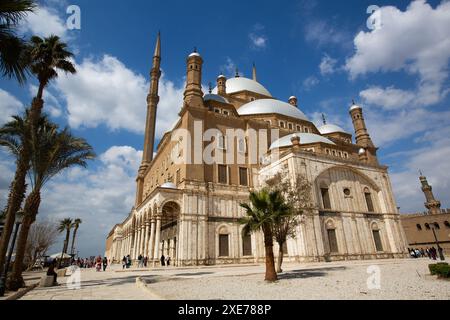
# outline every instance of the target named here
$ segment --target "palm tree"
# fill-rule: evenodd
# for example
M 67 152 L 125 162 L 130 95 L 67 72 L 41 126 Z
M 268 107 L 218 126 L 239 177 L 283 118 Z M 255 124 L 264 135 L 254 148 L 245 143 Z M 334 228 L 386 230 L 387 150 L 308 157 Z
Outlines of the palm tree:
M 38 129 L 37 136 L 33 140 L 31 161 L 32 169 L 30 173 L 30 178 L 32 189 L 25 202 L 23 223 L 18 237 L 16 255 L 13 271 L 8 286 L 13 290 L 23 286 L 22 272 L 23 264 L 29 229 L 36 219 L 41 201 L 41 190 L 52 178 L 66 169 L 76 165 L 86 167 L 86 160 L 93 159 L 95 156 L 90 145 L 83 139 L 74 137 L 67 128 L 59 132 L 57 125 L 53 124 L 48 121 L 41 121 L 41 125 Z M 65 248 L 67 251 L 68 240 Z
M 240 223 L 245 225 L 243 231 L 244 235 L 262 230 L 264 236 L 266 263 L 266 269 L 265 280 L 270 282 L 277 281 L 277 274 L 275 270 L 275 265 L 273 249 L 273 226 L 275 217 L 280 213 L 288 211 L 289 208 L 280 192 L 278 191 L 270 191 L 266 189 L 262 189 L 260 192 L 250 192 L 250 204 L 244 203 L 240 205 L 246 210 L 247 217 L 241 219 Z
M 9 78 L 14 77 L 22 84 L 26 81 L 26 74 L 28 70 L 27 45 L 24 40 L 16 36 L 15 31 L 20 21 L 30 12 L 36 7 L 35 1 L 29 0 L 2 0 L 0 3 L 0 71 L 2 75 Z
M 79 227 L 82 222 L 82 220 L 78 218 L 76 219 L 75 219 L 73 223 L 74 229 L 74 231 L 72 241 L 71 249 L 70 253 L 73 254 L 74 252 L 75 242 L 77 231 Z
M 37 144 L 37 141 L 31 141 L 37 137 L 37 132 L 44 102 L 42 100 L 44 89 L 52 79 L 57 78 L 59 70 L 69 73 L 75 73 L 76 71 L 69 59 L 74 55 L 67 50 L 67 45 L 61 42 L 57 36 L 51 36 L 48 38 L 42 39 L 38 37 L 33 37 L 31 41 L 32 45 L 26 50 L 27 58 L 30 62 L 30 70 L 39 79 L 39 89 L 37 95 L 33 100 L 30 112 L 23 122 L 29 123 L 29 131 L 23 131 L 24 135 L 16 162 L 16 171 L 14 179 L 11 185 L 6 210 L 6 217 L 4 229 L 0 242 L 0 275 L 3 270 L 4 263 L 7 250 L 14 224 L 15 215 L 20 208 L 25 198 L 26 188 L 26 176 L 30 168 L 30 148 L 26 147 L 28 143 Z
M 0 242 L 0 275 L 3 272 L 5 263 L 6 255 L 15 220 L 16 212 L 19 211 L 22 203 L 25 198 L 26 186 L 26 175 L 30 168 L 31 138 L 30 127 L 28 121 L 28 112 L 24 118 L 17 116 L 13 117 L 13 120 L 5 124 L 0 130 L 0 146 L 6 147 L 10 154 L 14 156 L 16 160 L 16 171 L 10 189 L 7 205 L 4 211 L 4 227 Z
M 59 265 L 60 265 L 63 258 L 67 251 L 70 235 L 70 231 L 71 229 L 74 225 L 72 219 L 68 218 L 61 220 L 58 229 L 58 231 L 61 233 L 65 231 L 66 231 L 66 236 L 64 242 L 63 248 L 60 261 L 59 260 Z

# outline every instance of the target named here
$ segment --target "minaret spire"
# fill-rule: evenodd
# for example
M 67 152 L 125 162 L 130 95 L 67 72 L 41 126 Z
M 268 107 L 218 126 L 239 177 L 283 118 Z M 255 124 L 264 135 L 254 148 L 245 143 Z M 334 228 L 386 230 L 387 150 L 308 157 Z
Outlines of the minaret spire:
M 150 84 L 149 93 L 147 97 L 147 112 L 145 132 L 144 139 L 143 156 L 137 179 L 137 186 L 136 205 L 138 205 L 142 202 L 145 173 L 153 160 L 153 156 L 155 140 L 155 130 L 156 124 L 157 108 L 159 101 L 158 90 L 159 92 L 159 81 L 161 76 L 161 72 L 160 68 L 161 64 L 161 37 L 160 32 L 158 32 L 150 75 Z
M 327 123 L 325 115 L 322 113 L 322 117 L 323 123 L 325 126 Z
M 255 63 L 253 63 L 253 67 L 252 72 L 254 82 L 255 81 L 257 81 L 257 74 L 256 67 Z
M 420 172 L 420 176 L 419 180 L 420 180 L 422 186 L 422 190 L 426 198 L 426 201 L 425 206 L 429 211 L 430 214 L 438 214 L 441 212 L 440 207 L 441 209 L 441 205 L 440 201 L 436 200 L 433 193 L 432 188 L 432 186 L 428 184 L 427 178 L 423 175 L 421 171 Z

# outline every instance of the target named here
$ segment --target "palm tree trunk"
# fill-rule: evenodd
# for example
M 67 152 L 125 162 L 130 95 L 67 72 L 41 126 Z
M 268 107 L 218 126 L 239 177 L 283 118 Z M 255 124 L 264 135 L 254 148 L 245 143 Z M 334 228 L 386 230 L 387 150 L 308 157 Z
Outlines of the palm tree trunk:
M 281 269 L 282 265 L 284 256 L 283 247 L 284 243 L 279 243 L 279 252 L 277 262 L 277 273 L 281 273 L 284 271 Z
M 29 151 L 25 148 L 21 149 L 17 162 L 17 166 L 14 179 L 11 184 L 6 211 L 6 217 L 3 231 L 0 242 L 0 274 L 3 273 L 11 235 L 14 227 L 15 217 L 16 213 L 19 211 L 25 197 L 26 189 L 26 175 L 30 167 L 29 161 L 30 157 Z
M 19 234 L 17 245 L 15 260 L 11 276 L 8 282 L 8 288 L 11 290 L 17 290 L 25 285 L 22 277 L 23 265 L 24 258 L 25 254 L 29 231 L 32 225 L 35 221 L 41 200 L 39 191 L 33 190 L 27 198 L 25 203 L 24 212 L 25 213 L 21 228 Z
M 68 247 L 69 243 L 70 235 L 70 228 L 68 228 L 66 232 L 66 237 L 65 241 L 64 254 L 67 254 Z
M 70 254 L 73 254 L 74 253 L 75 241 L 77 231 L 78 227 L 75 227 L 74 230 L 72 241 L 71 249 L 70 253 L 71 252 Z
M 265 280 L 271 282 L 277 281 L 278 280 L 277 275 L 275 268 L 275 263 L 273 249 L 273 235 L 270 226 L 264 226 L 263 229 L 265 246 L 266 262 L 266 269 Z

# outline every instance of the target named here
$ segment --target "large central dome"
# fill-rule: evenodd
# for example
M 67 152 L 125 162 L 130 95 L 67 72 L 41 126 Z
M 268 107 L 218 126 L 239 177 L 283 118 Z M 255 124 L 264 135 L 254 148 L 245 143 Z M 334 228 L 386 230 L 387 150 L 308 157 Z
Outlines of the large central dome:
M 235 78 L 231 78 L 226 80 L 226 93 L 231 94 L 243 91 L 248 91 L 263 95 L 265 96 L 272 97 L 271 93 L 262 85 L 256 81 L 247 78 L 241 77 L 237 77 Z M 217 86 L 213 91 L 214 94 L 217 94 L 218 91 Z
M 251 102 L 244 105 L 237 110 L 238 114 L 242 116 L 246 115 L 267 114 L 279 114 L 302 120 L 309 121 L 305 114 L 297 108 L 287 103 L 278 100 L 272 99 L 259 99 Z

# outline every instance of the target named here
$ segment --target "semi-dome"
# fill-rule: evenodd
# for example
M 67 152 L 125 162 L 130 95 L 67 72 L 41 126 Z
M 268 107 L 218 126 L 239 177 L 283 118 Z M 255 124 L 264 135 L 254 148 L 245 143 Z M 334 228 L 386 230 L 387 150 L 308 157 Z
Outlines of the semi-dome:
M 237 93 L 243 91 L 248 91 L 256 93 L 270 97 L 272 97 L 271 93 L 263 86 L 261 84 L 254 80 L 242 77 L 238 77 L 234 78 L 231 78 L 226 81 L 226 90 L 227 94 Z M 216 87 L 213 91 L 214 94 L 217 94 L 218 88 Z
M 332 141 L 322 136 L 316 134 L 308 133 L 295 133 L 283 137 L 273 142 L 271 146 L 270 145 L 270 150 L 271 150 L 284 147 L 292 146 L 292 138 L 297 137 L 301 138 L 300 139 L 300 145 L 310 144 L 315 143 L 326 143 L 332 145 L 336 145 Z
M 223 103 L 229 103 L 227 99 L 219 95 L 210 93 L 212 94 L 205 94 L 203 98 L 205 102 L 206 101 L 217 101 Z
M 167 189 L 177 189 L 177 187 L 174 183 L 168 182 L 165 183 L 160 186 L 160 188 Z
M 302 120 L 309 121 L 305 114 L 297 108 L 285 102 L 273 99 L 259 99 L 246 104 L 242 106 L 237 110 L 238 114 L 242 116 L 246 115 L 263 114 L 279 114 Z
M 344 129 L 336 125 L 332 124 L 326 124 L 318 128 L 319 131 L 322 135 L 334 133 L 344 133 L 348 134 Z
M 354 103 L 353 103 L 351 107 L 350 106 L 350 111 L 352 111 L 358 109 L 362 109 L 362 107 Z

